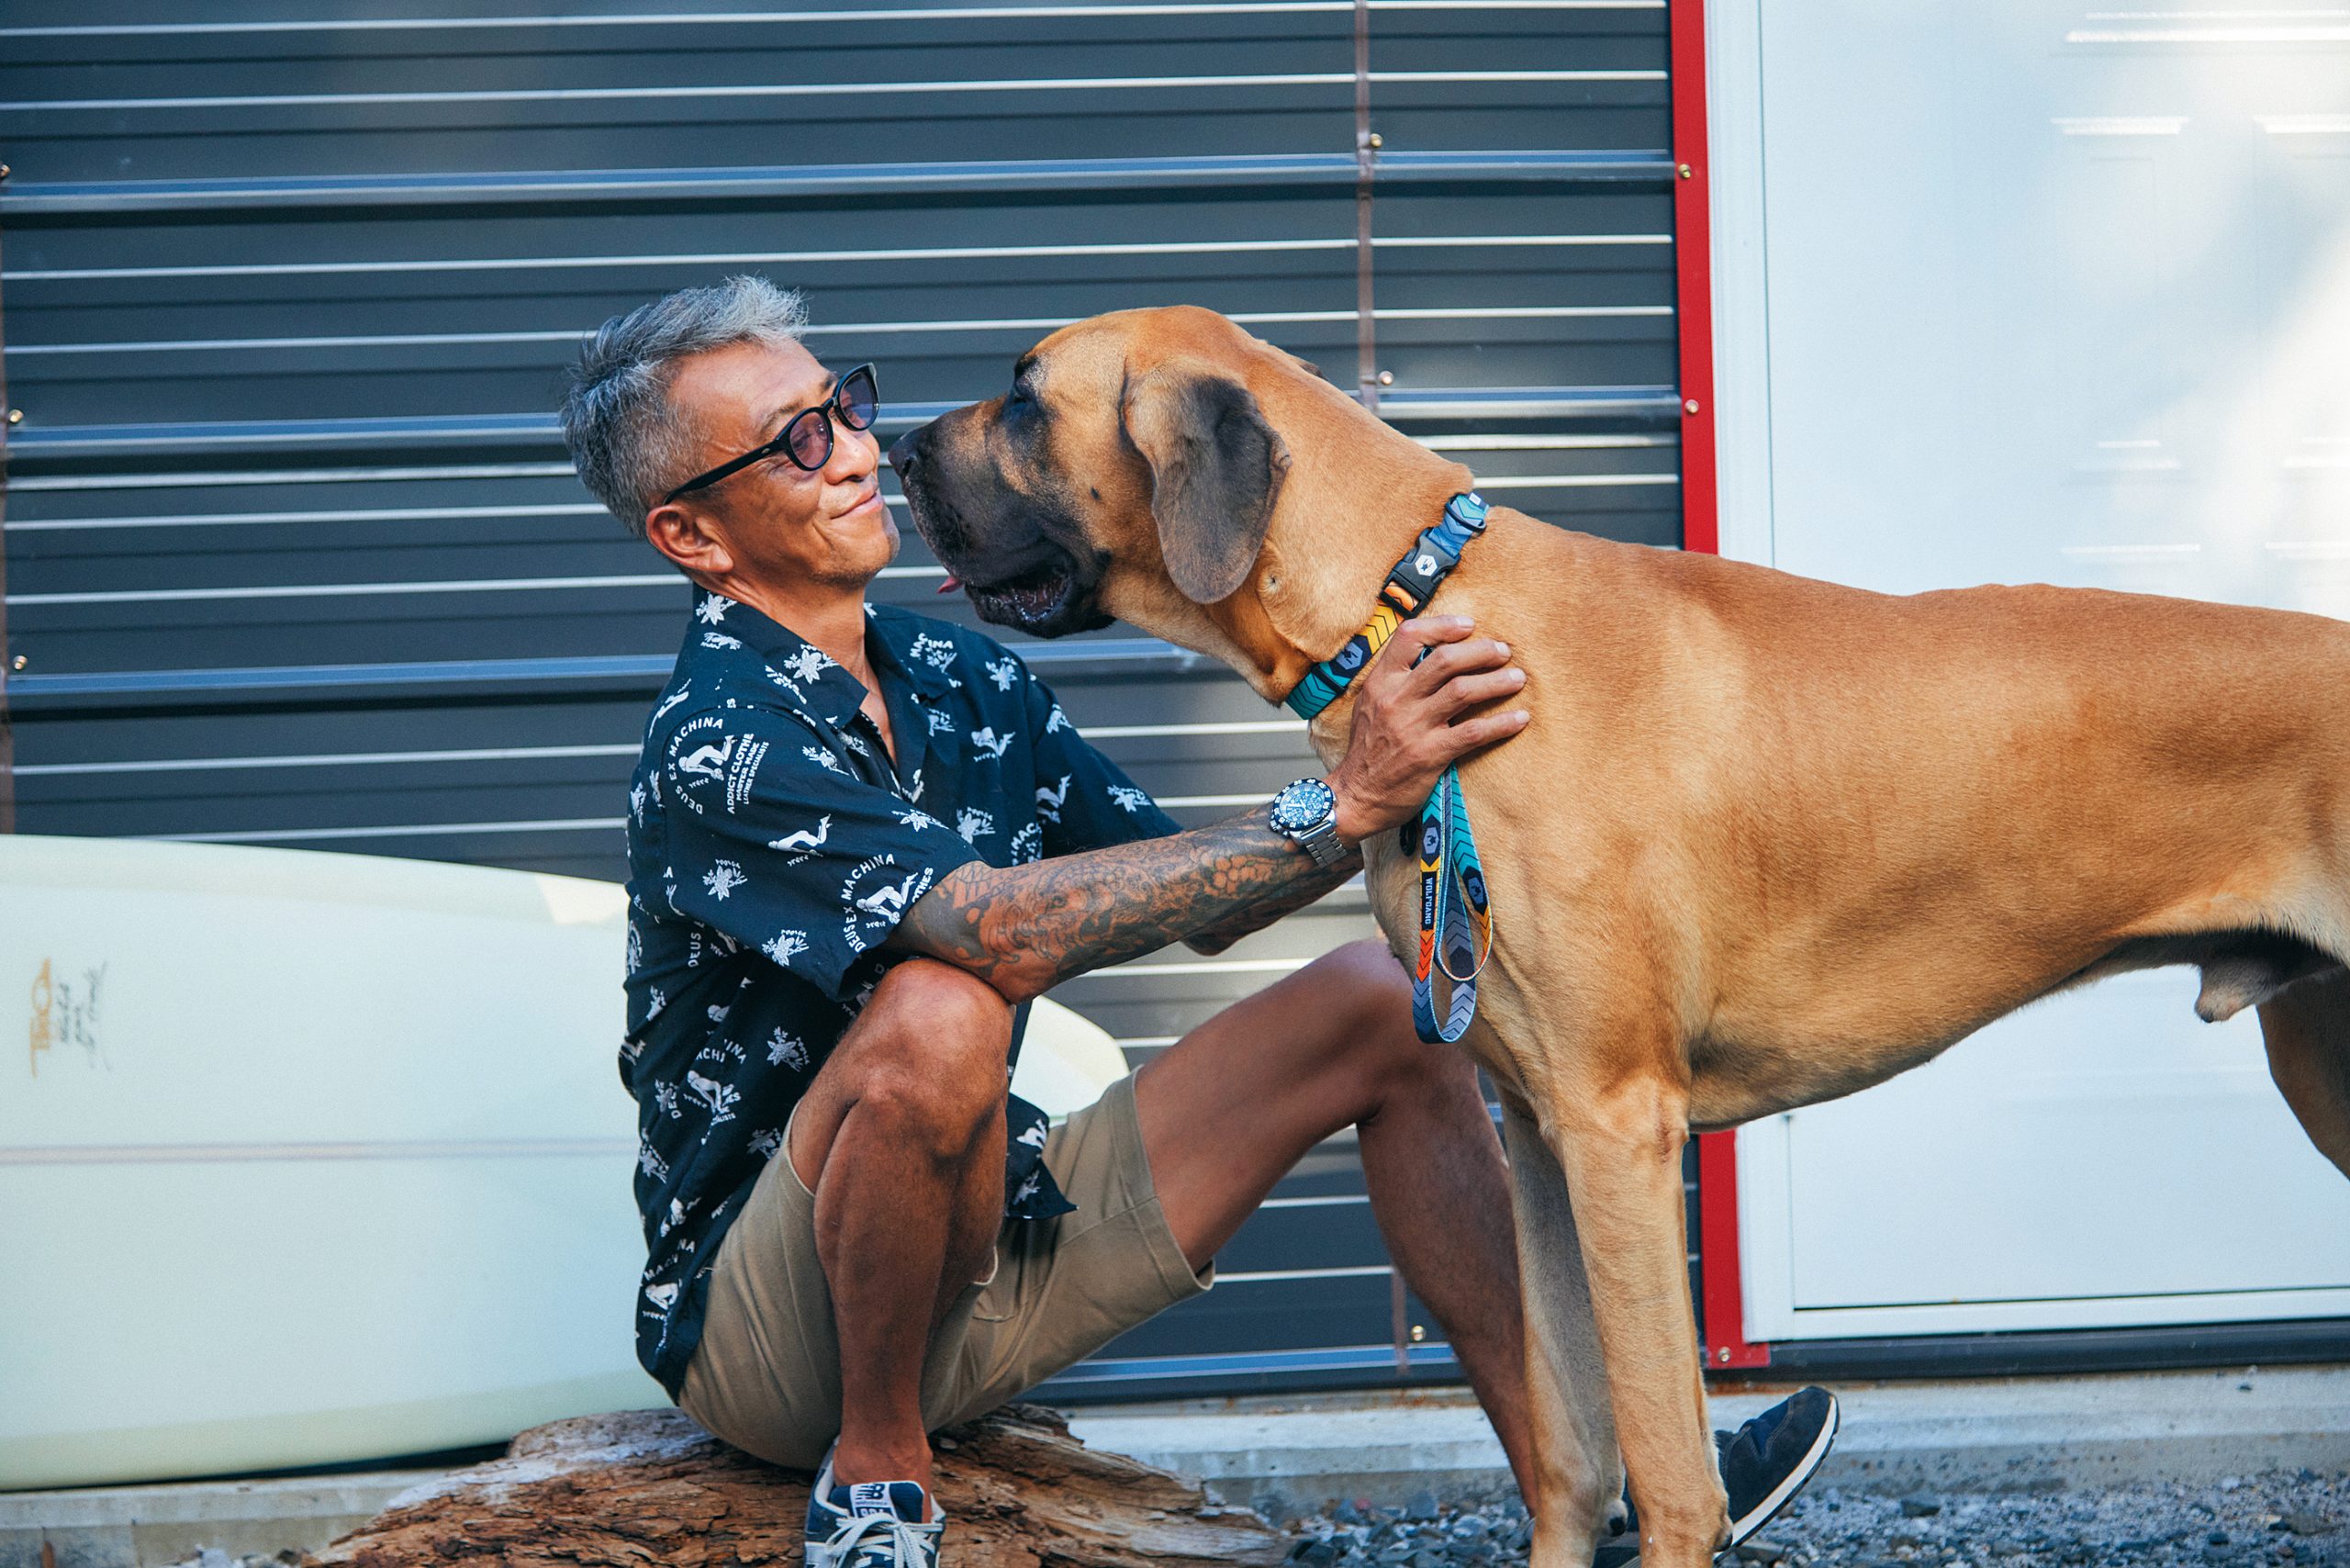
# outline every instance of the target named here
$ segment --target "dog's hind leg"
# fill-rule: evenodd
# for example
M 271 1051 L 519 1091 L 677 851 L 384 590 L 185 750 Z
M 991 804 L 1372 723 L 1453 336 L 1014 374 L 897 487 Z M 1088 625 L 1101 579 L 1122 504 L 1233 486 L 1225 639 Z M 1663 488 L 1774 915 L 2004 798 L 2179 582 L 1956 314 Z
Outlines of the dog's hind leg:
M 1590 1287 L 1565 1175 L 1531 1119 L 1505 1095 L 1504 1135 L 1508 1155 L 1526 1323 L 1528 1401 L 1534 1428 L 1539 1495 L 1525 1498 L 1536 1527 L 1534 1558 L 1544 1564 L 1587 1562 L 1594 1546 L 1621 1522 L 1622 1462 L 1617 1447 L 1606 1372 L 1592 1308 Z
M 2350 969 L 2337 968 L 2290 985 L 2260 1005 L 2258 1011 L 2273 1079 L 2315 1146 L 2346 1175 L 2350 1175 Z

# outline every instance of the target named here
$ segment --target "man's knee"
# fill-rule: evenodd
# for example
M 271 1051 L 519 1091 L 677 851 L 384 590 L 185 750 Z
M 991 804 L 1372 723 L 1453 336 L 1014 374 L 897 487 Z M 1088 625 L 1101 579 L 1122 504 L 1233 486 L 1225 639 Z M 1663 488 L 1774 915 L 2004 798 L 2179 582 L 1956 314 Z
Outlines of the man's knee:
M 1474 1068 L 1456 1047 L 1428 1045 L 1418 1037 L 1412 1018 L 1412 980 L 1382 941 L 1366 938 L 1336 949 L 1315 965 L 1328 993 L 1328 1016 L 1335 1029 L 1334 1069 L 1364 1078 L 1368 1091 L 1382 1101 L 1397 1092 L 1417 1092 L 1474 1080 Z
M 1412 981 L 1382 940 L 1367 938 L 1341 946 L 1315 964 L 1328 991 L 1335 1017 L 1351 1036 L 1364 1043 L 1393 1038 L 1400 1029 L 1410 1032 Z
M 948 1159 L 959 1157 L 1002 1103 L 1007 1086 L 1013 1010 L 990 987 L 964 970 L 933 960 L 914 958 L 897 964 L 880 981 L 860 1015 L 848 1068 L 852 1098 L 898 1135 Z
M 1013 1007 L 987 982 L 956 966 L 926 958 L 910 958 L 896 964 L 881 978 L 860 1017 L 860 1023 L 897 1035 L 941 1038 L 943 1049 L 956 1056 L 967 1055 L 977 1063 L 991 1059 L 999 1070 L 1008 1058 Z

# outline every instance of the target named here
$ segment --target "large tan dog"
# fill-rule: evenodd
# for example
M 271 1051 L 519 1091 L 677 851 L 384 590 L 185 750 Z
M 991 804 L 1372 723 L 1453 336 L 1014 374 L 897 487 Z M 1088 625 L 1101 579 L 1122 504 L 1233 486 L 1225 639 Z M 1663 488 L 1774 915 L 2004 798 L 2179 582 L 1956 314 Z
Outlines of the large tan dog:
M 1655 1568 L 1696 1568 L 1724 1534 L 1684 1266 L 1681 1154 L 1687 1135 L 1855 1091 L 1919 1064 L 1991 1020 L 2052 991 L 2130 968 L 2199 964 L 2205 1019 L 2258 1006 L 2273 1076 L 2318 1148 L 2350 1173 L 2350 625 L 2304 615 L 2042 586 L 1885 597 L 1714 558 L 1607 543 L 1499 509 L 1434 602 L 1508 642 L 1528 672 L 1532 726 L 1461 770 L 1496 911 L 1496 945 L 1469 1046 L 1505 1089 L 1540 1451 L 1537 1568 L 1585 1562 L 1625 1466 Z M 1019 362 L 1009 395 L 944 416 L 893 452 L 917 525 L 988 619 L 1048 635 L 1123 620 L 1226 662 L 1273 700 L 1359 629 L 1388 569 L 1472 475 L 1382 425 L 1302 364 L 1210 312 L 1186 308 L 1108 315 L 1057 332 Z M 1364 845 L 1373 909 L 1399 956 L 1417 954 L 1417 874 L 1393 840 Z M 1341 756 L 1352 709 L 1343 698 L 1312 725 L 1323 758 Z

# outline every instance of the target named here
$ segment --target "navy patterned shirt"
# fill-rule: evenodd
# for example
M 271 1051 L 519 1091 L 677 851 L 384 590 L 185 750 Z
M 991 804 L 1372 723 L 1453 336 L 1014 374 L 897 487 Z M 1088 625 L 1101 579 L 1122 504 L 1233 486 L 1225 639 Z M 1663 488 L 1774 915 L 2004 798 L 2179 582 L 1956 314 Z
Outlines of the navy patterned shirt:
M 822 651 L 745 605 L 698 588 L 687 642 L 649 722 L 629 797 L 628 1034 L 620 1073 L 639 1104 L 637 1195 L 650 1253 L 636 1307 L 639 1359 L 675 1395 L 699 1337 L 709 1275 L 725 1229 L 782 1141 L 790 1112 L 885 970 L 904 955 L 882 947 L 904 911 L 952 868 L 975 860 L 1000 867 L 1178 831 L 1147 794 L 1078 734 L 1046 687 L 1009 650 L 974 632 L 889 608 L 868 607 L 867 649 L 890 719 L 896 759 L 862 708 L 867 688 Z M 1041 1161 L 1043 1114 L 1008 1094 L 1007 1215 L 1045 1217 L 1069 1208 Z

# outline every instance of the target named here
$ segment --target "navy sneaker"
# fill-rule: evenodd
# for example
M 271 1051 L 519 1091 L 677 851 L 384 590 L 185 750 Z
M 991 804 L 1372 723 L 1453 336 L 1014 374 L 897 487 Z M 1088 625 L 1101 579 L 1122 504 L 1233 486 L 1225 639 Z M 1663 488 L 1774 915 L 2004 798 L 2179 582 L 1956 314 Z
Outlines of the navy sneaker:
M 930 1499 L 922 1485 L 912 1481 L 836 1484 L 830 1452 L 811 1490 L 804 1544 L 805 1568 L 935 1568 L 945 1525 L 944 1515 L 930 1519 Z
M 1730 1534 L 1724 1551 L 1749 1540 L 1782 1510 L 1818 1469 L 1831 1448 L 1839 1425 L 1839 1408 L 1833 1394 L 1817 1386 L 1804 1389 L 1742 1425 L 1736 1432 L 1716 1432 L 1718 1461 L 1728 1498 Z M 1593 1568 L 1634 1568 L 1639 1560 L 1639 1524 L 1627 1493 L 1625 1531 L 1596 1548 Z

